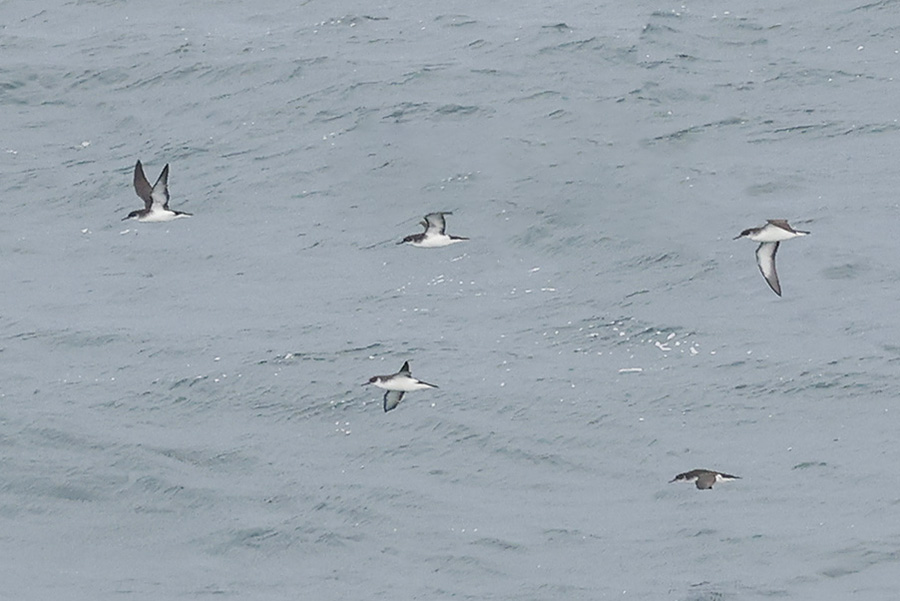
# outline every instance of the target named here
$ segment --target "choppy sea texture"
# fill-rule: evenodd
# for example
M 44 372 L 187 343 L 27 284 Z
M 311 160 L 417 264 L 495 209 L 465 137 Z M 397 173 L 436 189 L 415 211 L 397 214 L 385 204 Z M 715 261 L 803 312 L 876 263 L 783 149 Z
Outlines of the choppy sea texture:
M 346 2 L 179 3 L 2 3 L 0 87 L 0 460 L 0 575 L 9 598 L 144 599 L 204 597 L 346 599 L 617 599 L 896 598 L 899 543 L 896 408 L 900 366 L 897 249 L 897 14 L 892 3 L 747 4 L 571 3 L 557 6 L 467 2 L 363 5 Z M 813 235 L 783 244 L 777 257 L 784 298 L 773 295 L 756 269 L 753 244 L 731 237 L 769 218 L 785 218 Z M 196 216 L 163 225 L 120 221 L 141 204 L 130 185 L 137 158 L 154 174 L 169 162 L 171 204 Z M 378 392 L 361 387 L 371 374 L 395 372 L 406 359 L 417 376 L 441 388 L 408 394 L 398 409 L 384 415 Z M 395 245 L 434 210 L 454 211 L 447 228 L 471 242 L 425 251 Z M 706 492 L 666 481 L 699 466 L 743 476 Z

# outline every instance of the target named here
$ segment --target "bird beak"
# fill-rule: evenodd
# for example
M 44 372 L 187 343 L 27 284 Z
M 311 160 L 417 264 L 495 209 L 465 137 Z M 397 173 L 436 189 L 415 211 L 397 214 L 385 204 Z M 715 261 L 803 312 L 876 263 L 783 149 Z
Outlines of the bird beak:
M 742 236 L 743 235 L 739 235 L 732 239 L 735 240 L 740 239 Z
M 371 382 L 367 382 L 363 384 L 362 385 L 362 386 L 366 386 L 370 384 L 371 384 Z

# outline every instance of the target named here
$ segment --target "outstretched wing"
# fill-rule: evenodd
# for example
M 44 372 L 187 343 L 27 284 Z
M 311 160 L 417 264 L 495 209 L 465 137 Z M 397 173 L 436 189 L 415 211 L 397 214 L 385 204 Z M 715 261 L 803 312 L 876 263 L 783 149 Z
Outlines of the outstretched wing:
M 167 184 L 169 165 L 166 164 L 153 188 L 150 195 L 153 204 L 164 209 L 168 210 L 169 194 Z
M 444 236 L 446 225 L 444 216 L 452 214 L 451 212 L 436 212 L 434 213 L 430 213 L 425 216 L 425 220 L 427 223 L 426 228 L 426 232 L 433 232 Z
M 150 209 L 153 202 L 152 195 L 153 188 L 149 183 L 144 173 L 140 159 L 136 163 L 134 171 L 134 187 L 137 194 L 144 202 L 146 209 Z
M 411 372 L 408 361 L 405 361 L 405 362 L 399 371 L 398 374 L 407 376 L 411 376 Z
M 781 296 L 781 290 L 776 269 L 775 260 L 776 254 L 779 246 L 779 242 L 765 242 L 760 244 L 756 251 L 757 262 L 760 270 L 765 279 L 771 288 L 777 295 Z
M 398 406 L 404 395 L 404 391 L 387 390 L 384 395 L 384 400 L 383 404 L 384 412 L 389 412 Z

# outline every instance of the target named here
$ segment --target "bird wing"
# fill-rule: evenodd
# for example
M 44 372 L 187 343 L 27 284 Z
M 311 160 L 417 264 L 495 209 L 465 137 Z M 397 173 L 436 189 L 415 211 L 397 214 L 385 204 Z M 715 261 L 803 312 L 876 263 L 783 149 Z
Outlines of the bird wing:
M 389 390 L 384 393 L 384 400 L 383 404 L 384 412 L 388 412 L 396 408 L 404 396 L 404 391 L 399 391 Z
M 427 222 L 426 229 L 426 233 L 431 232 L 435 232 L 441 235 L 445 235 L 445 215 L 453 214 L 449 212 L 437 212 L 433 213 L 430 213 L 425 216 L 425 221 Z
M 700 475 L 697 479 L 695 484 L 697 488 L 703 490 L 712 488 L 716 481 L 716 473 L 705 473 Z
M 759 269 L 762 274 L 769 285 L 776 294 L 781 296 L 781 290 L 776 269 L 775 258 L 779 246 L 779 242 L 765 242 L 760 244 L 756 251 L 756 256 Z
M 152 195 L 153 189 L 149 183 L 144 173 L 140 159 L 136 163 L 134 171 L 134 187 L 137 195 L 144 201 L 146 209 L 150 209 L 153 202 Z
M 169 194 L 167 186 L 167 182 L 169 169 L 169 165 L 166 164 L 154 186 L 150 195 L 153 204 L 164 209 L 168 210 Z
M 775 226 L 783 229 L 789 232 L 794 232 L 795 230 L 791 227 L 786 219 L 768 219 L 767 222 Z
M 398 373 L 399 374 L 407 376 L 411 376 L 411 371 L 409 366 L 408 361 L 406 361 L 401 368 Z

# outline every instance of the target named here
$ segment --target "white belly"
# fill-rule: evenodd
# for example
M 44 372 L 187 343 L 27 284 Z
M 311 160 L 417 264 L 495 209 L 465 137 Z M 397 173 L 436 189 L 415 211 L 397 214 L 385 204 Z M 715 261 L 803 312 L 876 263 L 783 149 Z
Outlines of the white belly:
M 747 236 L 752 240 L 758 242 L 778 242 L 787 240 L 806 234 L 801 234 L 794 232 L 790 232 L 779 227 L 771 225 L 768 225 L 760 232 L 751 236 Z
M 171 211 L 151 211 L 150 213 L 137 219 L 142 222 L 164 222 L 173 220 L 180 217 L 184 217 L 187 215 L 178 215 Z
M 396 391 L 409 392 L 431 388 L 429 385 L 422 383 L 415 379 L 407 377 L 396 377 L 386 382 L 376 382 L 375 385 L 383 389 Z
M 462 241 L 453 239 L 446 235 L 437 235 L 433 236 L 427 236 L 420 242 L 411 243 L 413 246 L 421 248 L 435 248 L 447 246 L 460 241 Z

